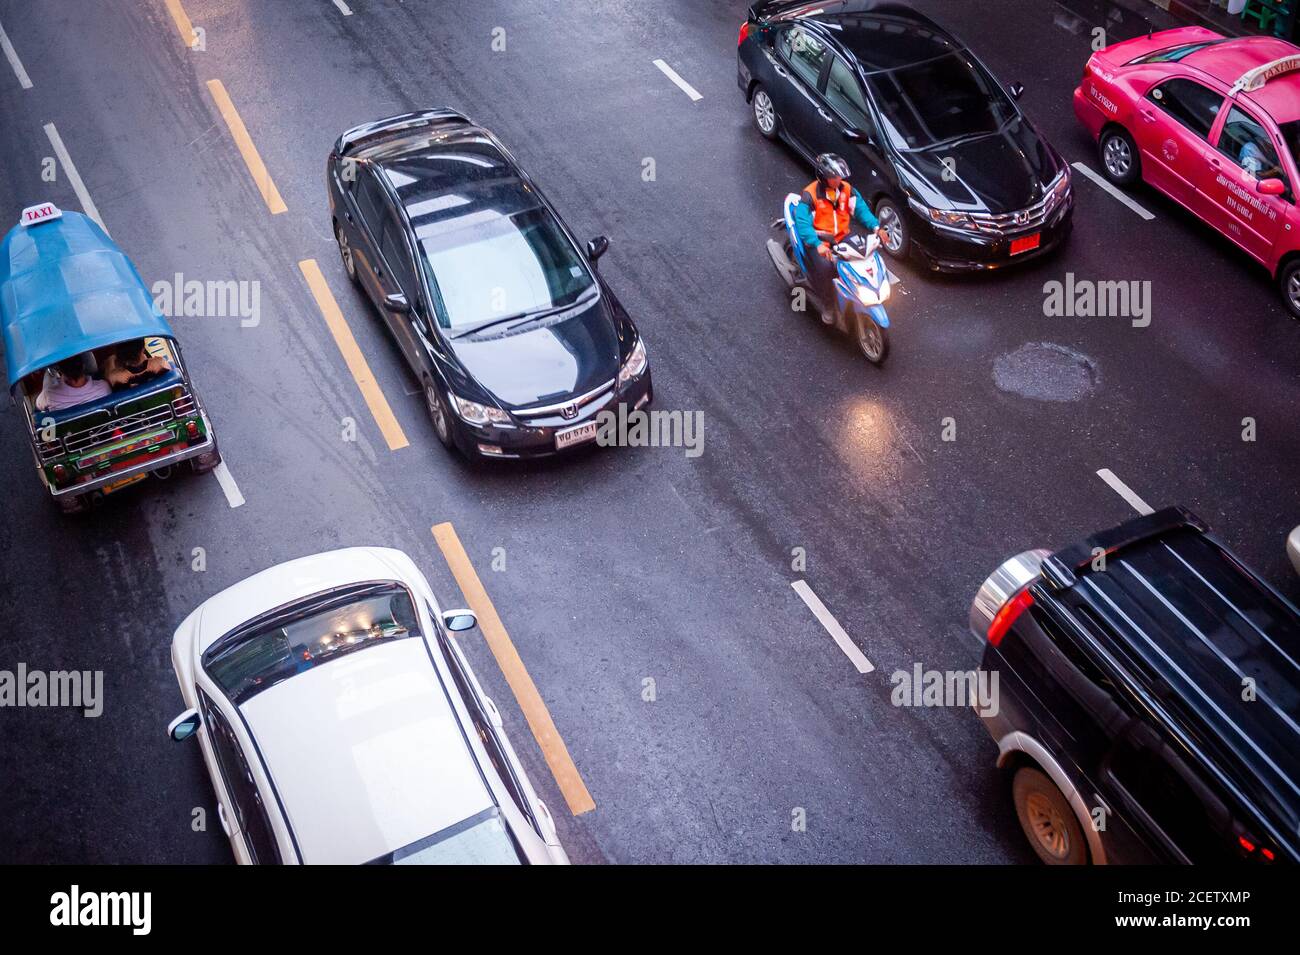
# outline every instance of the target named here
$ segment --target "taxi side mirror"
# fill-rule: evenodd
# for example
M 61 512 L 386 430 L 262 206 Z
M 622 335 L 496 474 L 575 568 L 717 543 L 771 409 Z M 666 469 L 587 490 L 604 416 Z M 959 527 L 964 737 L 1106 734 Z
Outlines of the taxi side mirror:
M 477 626 L 477 619 L 475 613 L 468 609 L 459 609 L 442 612 L 442 621 L 447 630 L 451 632 L 459 632 L 469 630 Z
M 195 734 L 201 725 L 201 718 L 199 712 L 192 708 L 183 712 L 170 723 L 167 730 L 168 736 L 175 741 L 182 741 L 189 738 Z
M 1286 185 L 1281 179 L 1275 178 L 1268 178 L 1258 180 L 1256 188 L 1260 194 L 1271 196 L 1280 196 L 1284 194 L 1286 190 Z
M 1024 94 L 1026 89 L 1023 83 L 1017 82 L 1012 82 L 1008 88 L 1008 92 L 1014 100 L 1019 100 Z

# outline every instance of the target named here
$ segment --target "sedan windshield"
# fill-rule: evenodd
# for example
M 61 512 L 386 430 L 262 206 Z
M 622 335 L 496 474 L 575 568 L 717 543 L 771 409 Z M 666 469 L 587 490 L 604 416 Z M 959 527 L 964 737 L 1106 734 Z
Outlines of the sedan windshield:
M 370 864 L 423 865 L 517 865 L 525 861 L 508 830 L 498 810 L 493 807 L 417 842 L 375 860 Z
M 348 653 L 379 643 L 421 634 L 411 594 L 397 584 L 378 584 L 354 588 L 342 593 L 319 595 L 278 615 L 263 626 L 220 640 L 204 655 L 204 668 L 233 702 L 238 705 L 279 682 Z
M 443 328 L 464 329 L 516 316 L 573 305 L 594 283 L 576 248 L 544 209 L 535 209 L 422 240 L 421 251 L 429 282 L 441 301 L 439 320 Z
M 869 75 L 868 80 L 890 136 L 898 149 L 917 150 L 978 135 L 995 132 L 1016 115 L 1015 107 L 996 81 L 963 53 L 954 53 L 899 69 Z

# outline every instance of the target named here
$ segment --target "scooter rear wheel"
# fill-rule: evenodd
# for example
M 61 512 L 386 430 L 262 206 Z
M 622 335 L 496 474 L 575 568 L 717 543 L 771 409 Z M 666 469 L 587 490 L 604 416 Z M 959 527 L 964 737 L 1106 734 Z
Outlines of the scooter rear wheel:
M 860 348 L 866 358 L 874 364 L 879 365 L 883 363 L 888 354 L 889 348 L 889 340 L 887 331 L 881 327 L 865 312 L 861 310 L 856 310 L 856 337 Z

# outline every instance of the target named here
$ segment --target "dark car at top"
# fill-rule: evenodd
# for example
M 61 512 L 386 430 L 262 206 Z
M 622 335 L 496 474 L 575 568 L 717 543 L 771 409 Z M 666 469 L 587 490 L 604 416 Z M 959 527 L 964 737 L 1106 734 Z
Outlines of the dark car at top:
M 621 404 L 642 409 L 653 399 L 646 349 L 632 321 L 594 265 L 609 245 L 603 236 L 580 246 L 548 201 L 495 135 L 452 110 L 431 110 L 392 117 L 348 130 L 336 142 L 327 162 L 327 186 L 334 232 L 348 276 L 364 290 L 386 322 L 419 382 L 439 440 L 471 457 L 523 458 L 549 455 L 596 439 L 598 414 Z
M 760 132 L 769 139 L 783 139 L 807 160 L 825 151 L 841 154 L 850 164 L 853 180 L 887 229 L 886 249 L 899 258 L 913 254 L 933 269 L 955 272 L 991 269 L 1045 255 L 1069 237 L 1074 201 L 1068 164 L 1035 128 L 1016 103 L 1024 88 L 1016 83 L 1005 89 L 966 46 L 933 21 L 904 4 L 861 0 L 826 0 L 820 3 L 765 0 L 752 5 L 738 35 L 738 80 Z

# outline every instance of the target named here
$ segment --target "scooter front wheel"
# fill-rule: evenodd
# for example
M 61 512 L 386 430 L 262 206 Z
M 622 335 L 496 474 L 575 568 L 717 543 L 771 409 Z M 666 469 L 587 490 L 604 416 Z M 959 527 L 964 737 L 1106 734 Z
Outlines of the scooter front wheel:
M 888 354 L 889 348 L 889 339 L 887 331 L 878 324 L 864 310 L 856 309 L 856 335 L 859 346 L 866 358 L 873 363 L 879 365 L 883 363 Z

